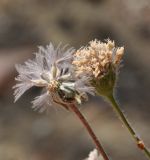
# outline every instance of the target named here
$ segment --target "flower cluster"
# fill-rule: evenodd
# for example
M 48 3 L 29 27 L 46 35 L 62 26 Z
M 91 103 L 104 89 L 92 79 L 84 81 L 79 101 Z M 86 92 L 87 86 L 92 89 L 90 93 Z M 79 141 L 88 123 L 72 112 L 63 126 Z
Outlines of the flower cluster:
M 118 65 L 119 65 L 122 58 L 124 51 L 124 47 L 116 48 L 115 45 L 114 41 L 110 41 L 109 39 L 106 43 L 101 42 L 97 40 L 95 40 L 89 42 L 89 46 L 80 48 L 75 54 L 73 64 L 75 65 L 77 74 L 79 75 L 85 73 L 89 75 L 89 74 L 96 78 L 99 77 L 103 77 L 108 71 L 110 66 L 112 66 L 114 70 L 117 69 Z
M 112 89 L 115 82 L 115 75 L 123 55 L 124 51 L 124 47 L 116 48 L 114 41 L 109 40 L 105 43 L 95 40 L 93 41 L 89 42 L 89 46 L 83 47 L 77 51 L 73 48 L 69 48 L 66 46 L 62 47 L 61 45 L 55 48 L 51 42 L 46 48 L 40 47 L 38 53 L 35 53 L 35 58 L 32 60 L 28 60 L 22 65 L 16 65 L 16 69 L 19 74 L 16 78 L 18 82 L 13 88 L 15 89 L 14 93 L 16 102 L 20 98 L 22 94 L 29 89 L 34 86 L 43 88 L 43 91 L 41 95 L 37 97 L 32 101 L 34 109 L 42 112 L 49 109 L 49 106 L 55 103 L 61 105 L 67 109 L 69 103 L 76 103 L 76 102 L 80 104 L 88 98 L 87 93 L 95 94 L 95 90 L 100 94 L 107 91 L 111 84 Z
M 68 109 L 67 103 L 74 103 L 76 102 L 81 103 L 83 99 L 84 100 L 87 99 L 87 93 L 93 93 L 92 91 L 92 87 L 88 86 L 88 78 L 84 76 L 78 80 L 74 74 L 73 69 L 71 64 L 73 56 L 73 53 L 76 51 L 72 48 L 66 49 L 66 46 L 62 47 L 60 45 L 56 48 L 50 43 L 46 48 L 40 47 L 38 53 L 35 53 L 35 59 L 26 61 L 23 65 L 16 65 L 16 70 L 17 70 L 19 74 L 16 78 L 17 83 L 13 88 L 15 89 L 14 93 L 15 97 L 15 101 L 16 101 L 20 98 L 22 94 L 29 89 L 34 86 L 43 88 L 43 93 L 32 101 L 34 110 L 38 110 L 37 109 L 41 112 L 48 110 L 50 105 L 52 105 L 52 103 L 56 103 L 61 105 Z
M 73 65 L 75 66 L 76 70 L 76 74 L 80 77 L 84 74 L 85 74 L 91 78 L 91 85 L 96 88 L 95 89 L 98 94 L 101 95 L 105 96 L 112 93 L 116 82 L 116 78 L 118 71 L 118 69 L 124 53 L 124 47 L 117 48 L 115 45 L 114 41 L 107 40 L 104 44 L 103 42 L 96 40 L 93 41 L 89 42 L 89 46 L 83 47 L 80 48 L 74 55 Z

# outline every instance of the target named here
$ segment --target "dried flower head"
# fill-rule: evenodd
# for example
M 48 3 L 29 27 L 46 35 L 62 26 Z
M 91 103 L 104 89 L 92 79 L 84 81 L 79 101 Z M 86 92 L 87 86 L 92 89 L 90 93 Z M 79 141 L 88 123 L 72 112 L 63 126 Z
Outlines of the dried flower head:
M 66 46 L 62 47 L 60 45 L 56 48 L 50 43 L 46 48 L 40 47 L 38 53 L 35 53 L 35 59 L 31 60 L 30 59 L 26 61 L 23 65 L 16 65 L 16 70 L 17 70 L 19 74 L 16 78 L 17 83 L 13 88 L 15 89 L 14 93 L 15 97 L 15 101 L 16 101 L 20 98 L 22 94 L 29 89 L 34 86 L 43 88 L 44 92 L 39 96 L 35 98 L 32 102 L 33 103 L 33 107 L 35 110 L 39 109 L 41 113 L 42 112 L 49 109 L 49 106 L 53 104 L 51 103 L 56 103 L 61 105 L 68 109 L 67 105 L 65 104 L 69 103 L 73 103 L 76 101 L 80 104 L 83 99 L 87 98 L 87 96 L 86 92 L 91 92 L 92 88 L 87 86 L 88 78 L 83 77 L 77 80 L 73 74 L 73 69 L 71 64 L 72 58 L 72 56 L 75 51 L 73 48 L 66 49 Z
M 90 152 L 89 157 L 84 160 L 103 160 L 103 157 L 100 155 L 99 155 L 97 150 L 95 148 L 94 150 Z
M 75 55 L 75 59 L 72 63 L 76 66 L 77 74 L 85 73 L 86 71 L 86 73 L 91 75 L 92 74 L 95 78 L 100 77 L 102 77 L 107 73 L 110 66 L 111 64 L 113 68 L 116 69 L 118 65 L 119 65 L 122 58 L 124 51 L 124 47 L 116 48 L 115 45 L 114 41 L 110 41 L 109 39 L 106 43 L 101 42 L 97 40 L 95 40 L 89 42 L 89 46 L 85 47 L 83 47 L 76 52 Z
M 77 75 L 80 76 L 84 74 L 92 78 L 92 84 L 96 89 L 98 93 L 104 95 L 111 90 L 112 91 L 114 87 L 119 66 L 122 59 L 122 57 L 124 53 L 124 47 L 117 48 L 115 45 L 114 41 L 107 40 L 104 44 L 103 42 L 96 40 L 89 42 L 89 46 L 83 47 L 78 50 L 77 51 L 74 55 L 73 65 L 75 66 Z

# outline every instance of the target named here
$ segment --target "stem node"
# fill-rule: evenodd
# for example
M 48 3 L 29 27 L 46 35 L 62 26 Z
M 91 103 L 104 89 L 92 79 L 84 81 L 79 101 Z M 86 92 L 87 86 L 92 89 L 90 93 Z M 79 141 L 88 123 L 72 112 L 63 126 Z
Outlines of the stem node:
M 135 131 L 132 127 L 131 125 L 123 113 L 119 106 L 116 102 L 114 97 L 112 93 L 111 95 L 107 96 L 108 99 L 110 103 L 111 102 L 113 108 L 116 112 L 118 116 L 121 120 L 123 123 L 127 128 L 131 135 L 134 139 L 136 141 L 137 145 L 140 150 L 144 151 L 144 152 L 148 159 L 150 159 L 150 152 L 144 144 L 144 143 L 137 135 Z

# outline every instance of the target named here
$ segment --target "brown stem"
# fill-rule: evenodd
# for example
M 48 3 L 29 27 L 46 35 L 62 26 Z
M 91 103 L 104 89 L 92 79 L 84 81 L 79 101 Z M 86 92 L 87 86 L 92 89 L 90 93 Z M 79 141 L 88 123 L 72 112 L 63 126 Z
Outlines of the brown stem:
M 70 104 L 69 107 L 77 116 L 81 121 L 82 122 L 84 126 L 87 130 L 89 134 L 93 140 L 98 150 L 102 156 L 103 156 L 104 160 L 109 160 L 109 159 L 103 148 L 98 139 L 94 133 L 92 129 L 89 124 L 85 118 L 81 113 L 77 107 L 73 104 Z

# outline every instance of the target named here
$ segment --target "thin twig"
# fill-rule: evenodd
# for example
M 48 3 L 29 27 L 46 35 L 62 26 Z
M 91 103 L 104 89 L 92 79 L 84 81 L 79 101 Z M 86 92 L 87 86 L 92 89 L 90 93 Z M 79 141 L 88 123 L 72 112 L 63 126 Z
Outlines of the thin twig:
M 110 101 L 112 105 L 114 110 L 115 110 L 119 117 L 122 121 L 123 123 L 127 128 L 132 136 L 135 140 L 139 149 L 143 151 L 144 151 L 144 152 L 149 159 L 150 159 L 150 153 L 148 149 L 146 147 L 144 143 L 137 135 L 135 131 L 132 127 L 130 123 L 129 123 L 127 119 L 121 110 L 119 106 L 116 102 L 113 95 L 112 94 L 108 96 L 107 97 L 109 101 Z
M 84 126 L 87 130 L 89 134 L 93 140 L 98 150 L 104 159 L 105 160 L 109 160 L 109 159 L 101 144 L 100 143 L 100 142 L 93 131 L 89 124 L 85 118 L 79 110 L 74 104 L 70 104 L 69 107 L 77 116 L 81 121 Z

